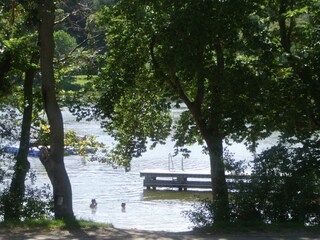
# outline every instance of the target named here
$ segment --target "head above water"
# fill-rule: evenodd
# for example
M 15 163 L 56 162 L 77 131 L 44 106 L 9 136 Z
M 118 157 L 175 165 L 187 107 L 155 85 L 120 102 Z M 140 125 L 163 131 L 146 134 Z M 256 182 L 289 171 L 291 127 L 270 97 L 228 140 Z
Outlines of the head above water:
M 95 199 L 92 199 L 91 202 L 90 207 L 91 209 L 95 209 L 97 207 L 97 203 Z

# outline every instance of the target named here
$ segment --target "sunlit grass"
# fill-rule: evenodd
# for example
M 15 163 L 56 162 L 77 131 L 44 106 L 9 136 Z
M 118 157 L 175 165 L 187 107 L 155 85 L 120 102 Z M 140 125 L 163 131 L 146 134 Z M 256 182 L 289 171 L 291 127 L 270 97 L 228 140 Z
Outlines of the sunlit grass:
M 43 219 L 31 219 L 33 220 L 19 221 L 10 221 L 2 222 L 0 223 L 0 227 L 13 228 L 17 227 L 26 228 L 36 228 L 38 227 L 51 229 L 49 228 L 56 228 L 60 229 L 67 228 L 93 228 L 108 227 L 112 227 L 112 224 L 100 223 L 89 221 L 82 220 L 68 221 L 57 220 Z
M 75 81 L 74 84 L 77 84 L 82 86 L 86 84 L 88 81 L 88 76 L 86 75 L 75 75 L 74 77 Z M 94 78 L 98 77 L 95 75 L 93 76 L 89 76 L 94 79 Z

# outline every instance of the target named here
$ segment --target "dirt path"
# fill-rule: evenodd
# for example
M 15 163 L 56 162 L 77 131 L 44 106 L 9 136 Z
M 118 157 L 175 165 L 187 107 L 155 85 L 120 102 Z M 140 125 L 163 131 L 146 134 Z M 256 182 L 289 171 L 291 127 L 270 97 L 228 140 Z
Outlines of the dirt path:
M 204 234 L 189 232 L 180 233 L 160 232 L 151 231 L 129 230 L 110 228 L 93 228 L 69 230 L 51 229 L 45 229 L 45 230 L 38 228 L 27 229 L 23 228 L 3 229 L 0 228 L 0 240 L 42 240 L 46 239 L 55 240 L 87 240 L 91 239 L 94 240 L 103 239 L 122 240 L 126 239 L 133 240 L 202 240 L 206 239 L 219 240 L 255 240 L 253 239 L 264 240 L 270 239 L 277 240 L 320 240 L 320 232 L 301 232 L 295 231 L 287 232 L 289 231 L 274 233 L 241 233 L 235 234 L 231 233 L 217 234 Z

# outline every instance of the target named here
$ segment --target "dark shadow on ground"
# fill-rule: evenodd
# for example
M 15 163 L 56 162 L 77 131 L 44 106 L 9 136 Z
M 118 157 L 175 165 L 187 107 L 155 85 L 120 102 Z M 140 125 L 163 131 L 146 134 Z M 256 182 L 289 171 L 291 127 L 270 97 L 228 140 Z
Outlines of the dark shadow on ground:
M 118 229 L 109 227 L 89 227 L 87 228 L 79 228 L 59 229 L 55 228 L 51 229 L 33 228 L 0 228 L 0 240 L 42 240 L 46 239 L 55 240 L 64 240 L 68 239 L 79 240 L 93 240 L 97 239 L 112 240 L 122 240 L 126 239 L 131 240 L 201 240 L 207 239 L 218 240 L 275 240 L 320 240 L 320 231 L 303 232 L 295 231 L 287 232 L 289 231 L 270 232 L 258 233 L 260 232 L 244 233 L 206 233 L 186 232 L 182 233 L 162 232 Z

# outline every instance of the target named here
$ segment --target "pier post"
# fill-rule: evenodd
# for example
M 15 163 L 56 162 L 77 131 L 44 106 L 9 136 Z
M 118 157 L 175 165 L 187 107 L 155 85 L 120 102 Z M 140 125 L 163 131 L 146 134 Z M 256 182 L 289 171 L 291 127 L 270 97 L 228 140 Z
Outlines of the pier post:
M 187 187 L 182 187 L 186 185 L 187 181 L 187 177 L 179 176 L 178 175 L 177 180 L 178 184 L 182 184 L 179 186 L 179 191 L 186 190 L 187 190 Z

